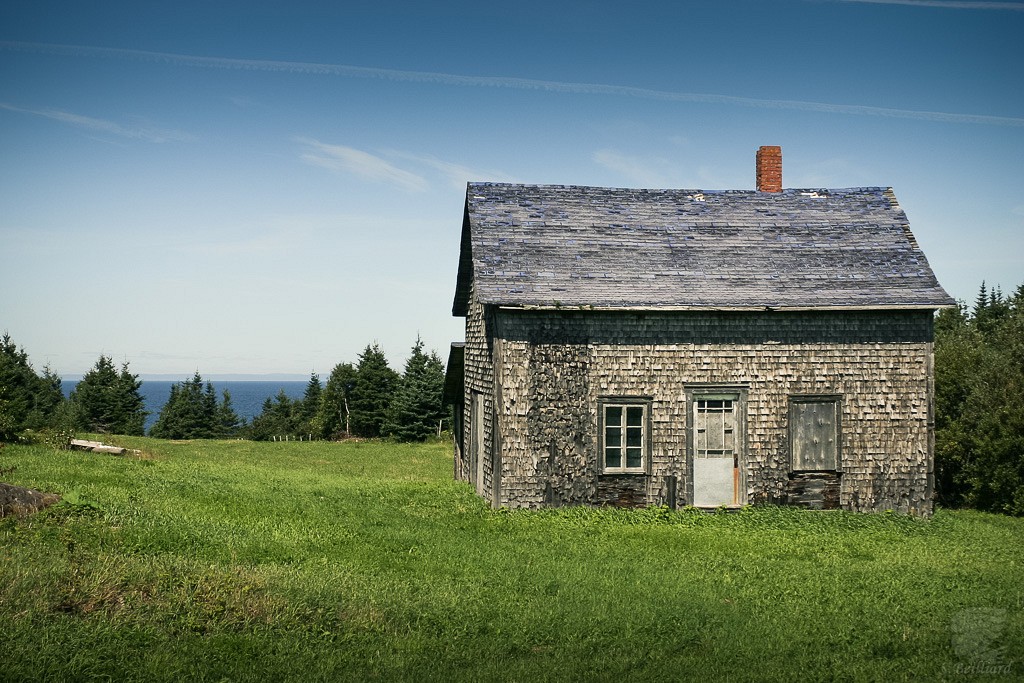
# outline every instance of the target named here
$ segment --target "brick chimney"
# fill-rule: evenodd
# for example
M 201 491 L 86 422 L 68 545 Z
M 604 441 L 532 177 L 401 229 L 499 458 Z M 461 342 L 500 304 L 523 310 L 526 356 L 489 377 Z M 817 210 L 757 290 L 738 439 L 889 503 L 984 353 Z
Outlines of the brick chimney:
M 780 146 L 761 146 L 756 152 L 756 190 L 763 192 L 770 192 L 777 193 L 782 191 L 782 155 Z

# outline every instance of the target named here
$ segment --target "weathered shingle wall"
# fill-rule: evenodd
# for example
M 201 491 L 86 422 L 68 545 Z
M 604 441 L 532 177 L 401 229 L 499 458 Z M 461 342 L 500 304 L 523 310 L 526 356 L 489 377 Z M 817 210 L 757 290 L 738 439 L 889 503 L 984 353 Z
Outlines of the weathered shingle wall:
M 746 503 L 786 503 L 790 492 L 787 422 L 789 395 L 841 395 L 841 449 L 840 505 L 852 510 L 897 510 L 925 514 L 931 511 L 932 464 L 929 435 L 932 320 L 931 312 L 677 313 L 608 313 L 501 310 L 496 313 L 501 391 L 497 409 L 503 470 L 502 503 L 513 507 L 584 503 L 601 504 L 636 495 L 637 482 L 641 482 L 647 504 L 688 503 L 686 414 L 685 386 L 697 383 L 742 384 L 748 387 L 746 405 Z M 650 477 L 630 478 L 598 476 L 597 403 L 600 396 L 647 396 L 651 398 L 652 451 Z M 470 337 L 467 330 L 467 379 L 469 383 Z
M 472 439 L 476 438 L 474 431 L 479 423 L 483 425 L 482 443 L 484 447 L 480 455 L 484 460 L 484 492 L 493 491 L 492 451 L 493 435 L 492 419 L 494 403 L 494 366 L 492 346 L 493 342 L 488 330 L 487 310 L 471 293 L 470 305 L 466 318 L 466 333 L 464 353 L 464 412 L 465 426 L 461 451 L 461 462 L 456 465 L 456 477 L 464 481 L 472 482 L 475 475 L 470 460 Z M 479 421 L 475 420 L 472 408 L 474 392 L 483 395 L 483 416 Z

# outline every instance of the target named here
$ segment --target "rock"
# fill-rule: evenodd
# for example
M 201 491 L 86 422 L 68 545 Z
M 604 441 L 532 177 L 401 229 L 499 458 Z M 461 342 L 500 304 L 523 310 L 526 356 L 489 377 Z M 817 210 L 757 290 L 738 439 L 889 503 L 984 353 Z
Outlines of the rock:
M 13 485 L 0 482 L 0 517 L 13 516 L 22 518 L 47 507 L 59 501 L 61 497 L 55 494 L 44 493 Z

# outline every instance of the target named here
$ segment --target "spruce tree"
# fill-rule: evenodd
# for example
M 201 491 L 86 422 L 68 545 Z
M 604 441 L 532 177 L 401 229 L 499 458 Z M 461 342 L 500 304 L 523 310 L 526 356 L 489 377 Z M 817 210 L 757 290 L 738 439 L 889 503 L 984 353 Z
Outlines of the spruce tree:
M 282 388 L 272 401 L 269 397 L 264 401 L 261 413 L 253 419 L 249 432 L 253 440 L 268 440 L 279 437 L 298 436 L 297 423 L 295 419 L 295 402 L 291 401 Z
M 367 346 L 359 356 L 354 384 L 349 394 L 350 424 L 354 435 L 371 438 L 381 436 L 387 413 L 400 376 L 388 366 L 386 358 L 377 342 Z
M 444 365 L 435 351 L 428 355 L 424 353 L 422 340 L 417 337 L 387 415 L 385 434 L 401 441 L 422 440 L 436 433 L 445 413 L 442 403 L 444 382 Z
M 39 429 L 51 425 L 58 410 L 64 402 L 60 379 L 47 366 L 41 377 L 34 371 L 24 349 L 19 350 L 7 333 L 0 337 L 0 441 L 12 440 L 25 429 Z
M 130 372 L 126 361 L 122 366 L 117 379 L 115 392 L 116 402 L 118 432 L 124 434 L 140 436 L 144 434 L 145 420 L 149 413 L 145 409 L 145 403 L 140 393 L 142 382 L 138 377 Z
M 349 433 L 349 408 L 348 401 L 350 392 L 354 388 L 357 373 L 355 367 L 350 363 L 339 363 L 332 370 L 322 394 L 319 408 L 315 419 L 316 433 L 323 438 L 336 438 Z
M 200 375 L 197 371 L 192 378 L 172 386 L 171 393 L 150 433 L 154 437 L 170 439 L 188 439 L 215 438 L 223 435 L 222 427 L 223 409 L 218 404 L 213 385 L 209 382 L 204 383 Z
M 161 409 L 154 425 L 150 428 L 149 435 L 156 438 L 178 438 L 173 435 L 181 434 L 179 405 L 179 385 L 176 383 L 171 386 L 168 397 Z
M 296 403 L 294 407 L 296 427 L 299 435 L 309 435 L 315 433 L 319 436 L 319 429 L 317 428 L 316 417 L 320 408 L 323 391 L 318 374 L 312 372 L 302 400 Z
M 120 373 L 116 370 L 111 359 L 102 353 L 95 366 L 86 373 L 71 394 L 71 399 L 76 405 L 77 427 L 88 431 L 134 435 L 142 435 L 147 413 L 144 409 L 144 402 L 139 392 L 142 383 L 137 376 L 130 373 L 127 362 L 123 364 Z
M 49 366 L 45 366 L 35 395 L 35 404 L 34 409 L 39 412 L 42 421 L 48 421 L 60 408 L 65 401 L 62 388 L 62 379 L 53 372 Z
M 222 393 L 222 400 L 217 409 L 217 427 L 218 431 L 217 436 L 220 438 L 229 438 L 238 435 L 244 424 L 233 408 L 230 392 L 225 388 Z
M 78 427 L 91 432 L 114 432 L 116 405 L 115 389 L 118 379 L 118 375 L 111 358 L 101 354 L 95 365 L 80 380 L 71 394 L 71 400 L 77 404 L 80 422 Z
M 989 304 L 989 297 L 986 282 L 983 280 L 980 286 L 979 292 L 976 297 L 973 312 L 973 317 L 976 319 L 979 315 Z

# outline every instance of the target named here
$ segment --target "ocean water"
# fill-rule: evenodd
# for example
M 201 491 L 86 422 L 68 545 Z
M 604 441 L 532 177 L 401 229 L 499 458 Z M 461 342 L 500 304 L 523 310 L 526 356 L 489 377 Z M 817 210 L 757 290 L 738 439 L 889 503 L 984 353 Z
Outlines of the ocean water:
M 273 399 L 282 389 L 291 400 L 302 399 L 308 381 L 213 381 L 213 385 L 219 402 L 225 389 L 230 393 L 233 408 L 240 418 L 249 422 L 262 411 L 262 405 L 267 398 Z M 172 385 L 179 382 L 143 380 L 139 392 L 145 402 L 145 408 L 149 413 L 145 425 L 146 433 L 152 427 L 169 396 Z M 67 397 L 75 387 L 78 381 L 62 380 L 62 388 Z

